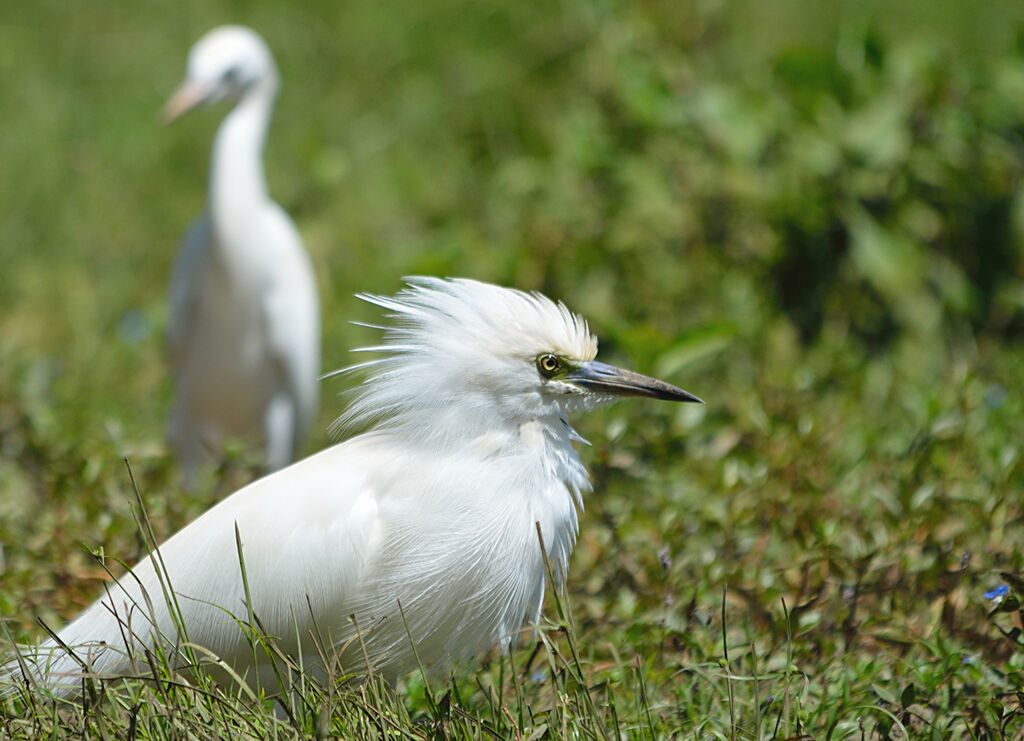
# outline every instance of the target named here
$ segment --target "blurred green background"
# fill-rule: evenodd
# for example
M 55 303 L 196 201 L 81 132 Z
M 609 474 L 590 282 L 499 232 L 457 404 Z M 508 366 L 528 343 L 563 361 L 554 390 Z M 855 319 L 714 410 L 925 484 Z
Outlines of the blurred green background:
M 344 322 L 366 312 L 349 297 L 356 290 L 393 291 L 407 273 L 458 274 L 548 291 L 589 316 L 600 333 L 648 364 L 687 332 L 748 341 L 783 325 L 811 344 L 826 330 L 878 352 L 907 337 L 931 346 L 961 332 L 1012 341 L 1024 329 L 1020 255 L 1024 213 L 1020 185 L 1024 69 L 1012 2 L 977 9 L 949 1 L 922 9 L 866 3 L 405 3 L 88 3 L 11 3 L 0 25 L 3 236 L 0 303 L 4 352 L 52 358 L 77 395 L 95 397 L 76 424 L 114 414 L 134 439 L 164 407 L 166 386 L 158 357 L 165 314 L 164 286 L 180 235 L 202 206 L 209 144 L 223 110 L 207 111 L 165 131 L 154 113 L 183 73 L 186 50 L 206 29 L 225 21 L 244 22 L 262 31 L 276 54 L 284 81 L 267 152 L 272 192 L 299 223 L 316 263 L 325 305 L 325 369 L 341 365 L 354 335 Z M 118 398 L 93 390 L 114 385 Z
M 860 662 L 853 693 L 888 707 L 871 685 L 900 694 L 902 665 L 941 633 L 956 649 L 934 667 L 937 677 L 975 670 L 960 659 L 981 654 L 995 667 L 983 682 L 997 698 L 1020 677 L 1021 653 L 992 626 L 981 593 L 1021 567 L 1024 404 L 1024 6 L 1017 2 L 959 3 L 646 1 L 472 2 L 63 2 L 5 3 L 0 18 L 0 450 L 0 609 L 27 631 L 34 614 L 68 617 L 97 590 L 82 542 L 131 560 L 133 545 L 122 456 L 130 456 L 145 497 L 165 535 L 210 502 L 179 496 L 162 437 L 170 390 L 163 353 L 166 284 L 181 235 L 203 206 L 209 147 L 224 110 L 208 110 L 163 129 L 156 112 L 181 78 L 189 45 L 214 25 L 234 21 L 257 28 L 275 53 L 283 81 L 266 154 L 271 193 L 295 219 L 314 258 L 324 309 L 324 370 L 348 365 L 347 347 L 372 341 L 372 333 L 347 323 L 375 316 L 353 292 L 393 292 L 407 274 L 460 275 L 543 291 L 589 317 L 607 359 L 663 376 L 707 400 L 704 410 L 623 404 L 580 423 L 598 490 L 590 499 L 569 588 L 595 641 L 631 642 L 672 685 L 676 664 L 714 657 L 717 626 L 700 633 L 694 615 L 715 613 L 725 584 L 742 627 L 775 649 L 786 635 L 779 600 L 796 608 L 797 653 L 827 677 L 831 661 Z M 337 380 L 325 383 L 320 429 L 344 408 Z M 679 630 L 672 647 L 645 630 Z

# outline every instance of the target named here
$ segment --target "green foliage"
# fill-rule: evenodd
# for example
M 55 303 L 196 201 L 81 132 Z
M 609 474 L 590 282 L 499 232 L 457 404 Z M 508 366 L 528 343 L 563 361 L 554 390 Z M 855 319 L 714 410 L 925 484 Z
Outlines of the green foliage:
M 568 0 L 554 3 L 190 2 L 8 4 L 0 29 L 0 204 L 0 612 L 16 640 L 37 639 L 36 618 L 57 626 L 91 601 L 110 568 L 146 552 L 130 511 L 134 495 L 122 458 L 129 457 L 155 532 L 164 537 L 254 474 L 248 452 L 231 455 L 202 496 L 182 495 L 161 434 L 169 393 L 162 353 L 166 279 L 181 233 L 201 207 L 209 143 L 221 112 L 205 112 L 163 131 L 155 114 L 182 74 L 186 49 L 206 29 L 229 20 L 254 25 L 275 49 L 284 84 L 270 137 L 267 168 L 273 194 L 296 218 L 316 263 L 325 312 L 325 369 L 347 365 L 346 348 L 368 341 L 367 331 L 347 324 L 374 315 L 350 296 L 358 290 L 392 292 L 407 273 L 462 275 L 548 292 L 587 316 L 602 340 L 602 357 L 663 376 L 709 401 L 701 409 L 626 403 L 579 421 L 594 482 L 563 601 L 549 603 L 540 646 L 460 669 L 450 681 L 408 677 L 397 696 L 374 684 L 303 687 L 289 717 L 276 717 L 268 703 L 152 667 L 160 683 L 98 687 L 95 704 L 58 708 L 36 695 L 4 701 L 0 736 L 422 737 L 947 738 L 1016 737 L 1022 733 L 1024 520 L 1021 427 L 1024 379 L 1024 19 L 1017 4 L 752 3 Z M 326 384 L 321 428 L 343 408 Z M 983 594 L 1003 582 L 1011 589 L 997 604 Z

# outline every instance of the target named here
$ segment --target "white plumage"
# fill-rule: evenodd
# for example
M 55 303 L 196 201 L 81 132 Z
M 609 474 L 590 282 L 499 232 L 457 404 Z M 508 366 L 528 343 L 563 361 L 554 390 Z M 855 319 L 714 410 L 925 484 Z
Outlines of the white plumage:
M 568 414 L 613 401 L 617 395 L 640 395 L 676 401 L 700 401 L 682 389 L 593 360 L 598 347 L 584 320 L 544 297 L 468 280 L 417 278 L 394 298 L 360 296 L 386 309 L 392 319 L 383 344 L 369 349 L 382 357 L 354 367 L 369 374 L 342 424 L 368 431 L 251 484 L 225 499 L 164 543 L 159 551 L 191 642 L 210 649 L 246 678 L 273 682 L 268 665 L 258 662 L 233 616 L 245 621 L 247 608 L 236 549 L 235 526 L 240 535 L 255 617 L 289 654 L 302 657 L 307 668 L 321 665 L 311 635 L 315 632 L 336 650 L 345 671 L 362 672 L 367 668 L 349 616 L 356 616 L 372 668 L 392 680 L 416 667 L 410 635 L 425 666 L 439 668 L 498 644 L 506 645 L 523 623 L 537 620 L 545 589 L 545 570 L 537 535 L 538 523 L 556 575 L 564 575 L 577 531 L 577 509 L 590 481 L 572 443 L 579 438 L 569 424 Z M 98 674 L 115 677 L 147 672 L 138 649 L 162 642 L 169 653 L 179 637 L 150 559 L 146 559 L 58 635 Z M 78 665 L 50 640 L 28 653 L 32 678 L 65 697 L 76 694 Z
M 212 153 L 207 211 L 189 230 L 176 264 L 170 287 L 169 341 L 176 396 L 169 422 L 169 438 L 179 457 L 187 486 L 194 487 L 199 466 L 226 437 L 259 441 L 264 447 L 267 470 L 277 470 L 293 460 L 317 414 L 320 353 L 320 319 L 317 292 L 311 263 L 292 220 L 267 194 L 262 158 L 266 134 L 279 82 L 273 59 L 262 39 L 250 29 L 227 25 L 209 32 L 190 51 L 186 79 L 164 109 L 168 121 L 198 106 L 229 99 L 234 105 L 218 130 Z

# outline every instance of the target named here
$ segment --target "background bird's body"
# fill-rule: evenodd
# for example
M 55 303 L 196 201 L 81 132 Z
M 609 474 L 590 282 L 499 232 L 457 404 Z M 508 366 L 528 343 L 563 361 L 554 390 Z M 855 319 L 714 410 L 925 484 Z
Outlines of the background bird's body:
M 623 394 L 690 402 L 697 398 L 662 382 L 596 362 L 596 343 L 583 320 L 543 297 L 470 281 L 420 278 L 394 298 L 362 297 L 391 311 L 394 321 L 378 350 L 384 356 L 359 366 L 372 372 L 343 420 L 371 430 L 240 489 L 168 540 L 158 551 L 190 642 L 210 650 L 243 676 L 269 682 L 274 674 L 264 658 L 257 659 L 237 621 L 249 615 L 234 534 L 239 530 L 254 615 L 283 651 L 301 657 L 306 668 L 323 667 L 314 635 L 328 655 L 337 653 L 343 671 L 365 672 L 364 649 L 371 668 L 393 679 L 422 665 L 435 668 L 510 640 L 523 624 L 538 617 L 547 577 L 537 530 L 539 525 L 554 573 L 564 575 L 577 530 L 577 507 L 590 482 L 572 442 L 579 438 L 568 423 L 568 413 L 606 403 Z M 151 559 L 146 559 L 60 634 L 102 676 L 134 675 L 130 654 L 163 640 L 168 649 L 181 641 Z M 62 678 L 79 668 L 53 641 L 42 644 L 33 662 L 35 678 L 59 693 L 74 695 L 81 684 Z M 362 640 L 354 642 L 352 615 L 358 622 Z
M 189 78 L 167 107 L 171 118 L 193 107 L 225 96 L 239 99 L 220 127 L 213 146 L 207 212 L 189 231 L 172 276 L 169 339 L 177 399 L 169 423 L 169 436 L 180 457 L 187 483 L 194 484 L 198 466 L 223 438 L 252 438 L 264 444 L 267 468 L 274 471 L 294 459 L 317 413 L 320 348 L 319 302 L 311 263 L 292 220 L 267 194 L 261 154 L 278 84 L 276 71 L 264 43 L 249 29 L 227 27 L 213 31 L 197 44 L 190 56 Z
M 172 320 L 169 342 L 177 398 L 169 422 L 171 440 L 178 452 L 187 477 L 192 477 L 212 446 L 226 438 L 254 438 L 265 446 L 267 467 L 274 471 L 293 459 L 315 417 L 318 397 L 317 376 L 319 361 L 319 318 L 314 277 L 297 236 L 272 241 L 275 255 L 262 256 L 255 262 L 231 245 L 271 242 L 246 238 L 246 233 L 260 228 L 260 218 L 229 236 L 221 236 L 231 225 L 220 228 L 207 218 L 193 226 L 172 281 Z M 272 211 L 264 234 L 275 231 L 286 237 L 295 230 L 283 216 Z M 262 263 L 270 263 L 273 269 L 261 275 Z

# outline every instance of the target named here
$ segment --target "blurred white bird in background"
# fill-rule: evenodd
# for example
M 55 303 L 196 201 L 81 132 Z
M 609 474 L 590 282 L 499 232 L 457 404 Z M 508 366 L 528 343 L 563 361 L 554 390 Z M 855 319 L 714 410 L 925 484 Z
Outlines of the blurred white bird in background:
M 352 368 L 370 373 L 341 423 L 368 431 L 242 488 L 173 536 L 159 548 L 164 583 L 174 590 L 188 640 L 212 651 L 241 675 L 276 689 L 265 651 L 254 652 L 234 616 L 245 622 L 249 610 L 286 653 L 323 672 L 314 635 L 338 655 L 343 672 L 366 672 L 366 662 L 392 681 L 417 667 L 410 636 L 424 666 L 438 668 L 498 644 L 507 645 L 525 622 L 538 620 L 546 583 L 538 526 L 556 577 L 564 577 L 577 531 L 577 508 L 591 483 L 572 442 L 579 439 L 567 417 L 629 395 L 698 403 L 692 394 L 660 381 L 595 361 L 597 343 L 583 319 L 542 296 L 463 279 L 414 278 L 396 297 L 359 296 L 387 310 L 392 321 L 382 345 L 366 348 L 383 356 Z M 58 635 L 93 672 L 106 676 L 147 674 L 143 649 L 160 644 L 170 657 L 182 644 L 152 560 L 148 557 Z M 52 640 L 26 652 L 31 678 L 63 696 L 76 696 L 82 685 L 72 677 L 82 666 Z M 237 525 L 252 599 L 247 606 L 236 544 Z M 363 641 L 352 641 L 356 631 L 350 616 L 355 616 Z M 9 680 L 19 671 L 9 662 Z
M 263 148 L 280 79 L 268 48 L 256 32 L 244 27 L 226 26 L 209 31 L 189 52 L 186 78 L 163 109 L 168 122 L 192 109 L 225 100 L 234 105 L 217 132 L 211 158 L 208 201 L 205 214 L 191 227 L 177 260 L 170 288 L 169 342 L 176 396 L 168 427 L 170 440 L 180 459 L 186 485 L 193 489 L 200 464 L 227 438 L 255 439 L 263 444 L 267 469 L 276 471 L 295 458 L 317 413 L 320 354 L 320 306 L 311 262 L 292 219 L 268 196 L 263 166 Z

